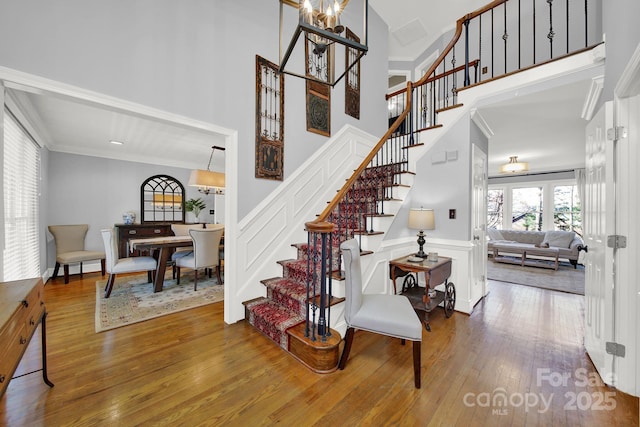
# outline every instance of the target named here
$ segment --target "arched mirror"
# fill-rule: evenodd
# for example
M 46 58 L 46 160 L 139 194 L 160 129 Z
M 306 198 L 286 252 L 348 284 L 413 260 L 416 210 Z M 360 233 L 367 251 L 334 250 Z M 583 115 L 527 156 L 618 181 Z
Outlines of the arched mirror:
M 185 202 L 184 197 L 185 193 L 183 185 L 176 179 L 170 176 L 164 175 L 157 175 L 149 178 L 142 183 L 141 188 L 141 223 L 185 223 L 185 217 L 184 210 L 185 208 Z

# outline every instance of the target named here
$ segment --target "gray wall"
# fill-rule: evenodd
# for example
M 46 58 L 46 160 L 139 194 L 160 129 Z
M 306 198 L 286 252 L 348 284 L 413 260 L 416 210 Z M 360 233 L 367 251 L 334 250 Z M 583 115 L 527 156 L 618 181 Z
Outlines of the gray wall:
M 229 128 L 237 130 L 240 156 L 238 188 L 233 190 L 241 194 L 237 216 L 243 217 L 280 183 L 254 178 L 255 117 L 255 54 L 278 63 L 278 2 L 258 0 L 111 0 L 69 0 L 53 2 L 46 0 L 0 1 L 0 65 Z M 369 52 L 362 60 L 361 121 L 344 115 L 344 82 L 339 83 L 333 91 L 331 126 L 334 132 L 348 122 L 374 135 L 382 135 L 386 129 L 386 105 L 384 100 L 387 78 L 387 27 L 375 12 L 370 11 Z M 325 142 L 327 138 L 306 132 L 304 84 L 301 79 L 287 76 L 285 80 L 285 179 Z M 361 0 L 352 0 L 349 7 L 357 7 Z
M 602 102 L 613 100 L 615 87 L 631 56 L 640 42 L 640 26 L 637 21 L 640 14 L 640 0 L 607 0 L 603 6 L 603 26 L 606 38 L 606 54 L 604 87 L 602 97 Z
M 169 167 L 53 152 L 47 152 L 49 172 L 46 177 L 47 197 L 43 202 L 43 211 L 46 215 L 47 224 L 43 224 L 44 231 L 49 224 L 66 224 L 89 223 L 89 229 L 86 239 L 86 248 L 92 250 L 103 250 L 104 246 L 100 234 L 100 229 L 111 227 L 116 223 L 122 223 L 122 213 L 129 211 L 136 211 L 138 223 L 140 216 L 140 188 L 144 180 L 154 175 L 165 174 L 174 177 L 185 186 L 186 198 L 202 196 L 195 189 L 187 186 L 190 171 L 186 169 Z M 45 233 L 47 237 L 47 266 L 52 267 L 55 263 L 55 247 L 51 234 Z M 200 222 L 213 222 L 213 217 L 207 213 L 214 206 L 207 206 L 206 210 L 200 214 Z M 191 213 L 187 213 L 187 220 L 193 222 L 194 218 Z
M 434 209 L 435 219 L 435 230 L 426 232 L 427 236 L 445 239 L 458 240 L 470 240 L 471 196 L 470 178 L 471 162 L 471 123 L 468 113 L 460 121 L 453 125 L 443 136 L 416 164 L 415 182 L 387 234 L 384 240 L 388 240 L 415 235 L 414 231 L 407 228 L 408 215 L 409 209 L 422 207 Z M 456 151 L 458 159 L 434 164 L 431 159 L 435 156 L 447 151 Z M 449 219 L 449 209 L 456 209 L 456 219 Z

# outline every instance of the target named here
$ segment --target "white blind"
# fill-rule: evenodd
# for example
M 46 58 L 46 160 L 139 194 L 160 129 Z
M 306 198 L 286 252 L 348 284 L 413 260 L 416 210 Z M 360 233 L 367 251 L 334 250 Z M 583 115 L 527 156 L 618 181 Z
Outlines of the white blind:
M 39 254 L 39 187 L 40 149 L 9 111 L 5 108 L 4 123 L 4 174 L 3 178 L 4 192 L 4 200 L 5 238 L 3 254 L 3 281 L 17 280 L 36 277 L 40 277 Z

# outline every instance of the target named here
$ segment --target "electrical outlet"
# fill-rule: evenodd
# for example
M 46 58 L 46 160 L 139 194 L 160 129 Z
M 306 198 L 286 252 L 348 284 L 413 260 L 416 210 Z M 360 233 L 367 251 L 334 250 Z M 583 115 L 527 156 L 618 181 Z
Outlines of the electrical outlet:
M 486 74 L 488 71 L 488 67 L 484 66 L 486 67 L 482 67 L 482 71 L 481 69 L 482 74 Z
M 214 215 L 215 210 L 214 209 L 210 209 L 209 212 L 210 215 Z
M 455 219 L 456 217 L 456 209 L 449 209 L 449 218 L 451 219 Z

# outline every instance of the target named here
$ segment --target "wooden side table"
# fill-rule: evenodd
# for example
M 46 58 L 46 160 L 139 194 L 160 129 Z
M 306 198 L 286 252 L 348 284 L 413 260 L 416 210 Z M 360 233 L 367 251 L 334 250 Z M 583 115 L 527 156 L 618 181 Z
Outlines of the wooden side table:
M 389 261 L 390 271 L 390 278 L 393 282 L 394 288 L 394 293 L 397 293 L 396 278 L 406 276 L 403 282 L 401 294 L 407 296 L 418 316 L 424 324 L 427 331 L 431 331 L 428 314 L 443 301 L 445 315 L 448 319 L 452 315 L 455 307 L 456 293 L 454 284 L 448 281 L 451 274 L 451 257 L 438 257 L 438 261 L 429 261 L 425 258 L 420 262 L 409 261 L 413 256 L 410 255 Z M 426 287 L 419 287 L 417 277 L 422 272 L 425 276 Z M 436 290 L 435 287 L 444 283 L 445 291 Z
M 0 283 L 0 397 L 3 395 L 38 325 L 41 324 L 41 336 L 42 368 L 35 372 L 42 371 L 44 383 L 53 388 L 53 383 L 48 379 L 47 370 L 46 345 L 46 320 L 47 314 L 43 300 L 44 286 L 41 278 L 34 278 Z

